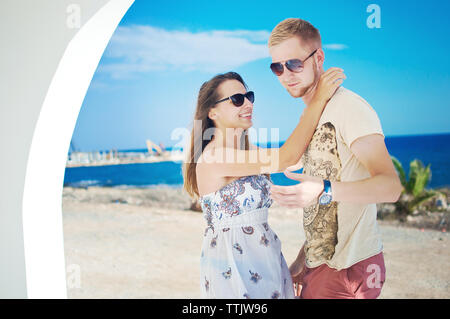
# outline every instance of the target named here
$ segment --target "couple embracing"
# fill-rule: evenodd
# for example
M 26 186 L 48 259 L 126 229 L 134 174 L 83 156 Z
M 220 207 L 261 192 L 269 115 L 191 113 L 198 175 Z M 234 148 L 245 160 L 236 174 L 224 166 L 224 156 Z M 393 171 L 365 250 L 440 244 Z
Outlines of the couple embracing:
M 271 70 L 292 97 L 302 99 L 306 106 L 297 125 L 282 147 L 262 149 L 248 142 L 248 130 L 252 125 L 253 104 L 255 97 L 239 74 L 232 72 L 218 75 L 203 84 L 200 89 L 194 119 L 201 126 L 193 129 L 189 157 L 183 168 L 185 190 L 193 197 L 198 198 L 207 222 L 201 254 L 200 285 L 203 298 L 340 298 L 378 298 L 385 279 L 385 269 L 382 243 L 376 220 L 376 202 L 396 202 L 401 192 L 401 185 L 385 145 L 383 132 L 377 114 L 364 99 L 340 85 L 346 77 L 340 68 L 323 69 L 324 58 L 319 31 L 308 22 L 301 19 L 290 18 L 279 23 L 271 33 L 268 45 L 272 59 Z M 280 240 L 267 222 L 268 209 L 274 201 L 285 207 L 303 209 L 303 225 L 306 239 L 296 258 L 289 267 L 282 253 Z M 292 186 L 281 186 L 272 184 L 269 173 L 284 172 L 287 177 L 300 182 Z M 292 173 L 303 166 L 303 174 Z

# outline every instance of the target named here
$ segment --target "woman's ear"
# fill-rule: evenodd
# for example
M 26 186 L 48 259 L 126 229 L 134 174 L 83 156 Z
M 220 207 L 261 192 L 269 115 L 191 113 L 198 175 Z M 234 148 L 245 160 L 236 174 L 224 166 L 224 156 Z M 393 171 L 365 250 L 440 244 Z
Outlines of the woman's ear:
M 218 115 L 215 109 L 214 108 L 210 110 L 208 114 L 208 117 L 212 120 L 216 120 L 218 116 Z

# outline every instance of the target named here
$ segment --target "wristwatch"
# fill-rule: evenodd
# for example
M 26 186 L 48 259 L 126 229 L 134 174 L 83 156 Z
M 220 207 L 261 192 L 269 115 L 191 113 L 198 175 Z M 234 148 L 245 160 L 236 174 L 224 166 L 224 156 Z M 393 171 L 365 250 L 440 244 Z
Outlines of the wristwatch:
M 319 197 L 319 204 L 322 205 L 327 205 L 332 201 L 332 197 L 331 182 L 328 180 L 323 180 L 324 185 L 324 189 L 320 196 Z

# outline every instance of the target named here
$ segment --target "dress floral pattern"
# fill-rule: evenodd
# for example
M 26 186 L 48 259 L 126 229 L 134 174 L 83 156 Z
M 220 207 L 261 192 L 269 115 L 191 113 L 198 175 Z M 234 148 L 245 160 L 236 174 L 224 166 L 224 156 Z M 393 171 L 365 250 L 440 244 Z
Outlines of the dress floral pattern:
M 280 240 L 267 223 L 268 209 L 272 203 L 270 196 L 270 180 L 264 175 L 243 176 L 215 192 L 200 197 L 200 202 L 207 225 L 205 230 L 201 256 L 201 298 L 254 298 L 263 299 L 294 298 L 294 293 L 291 277 L 285 260 L 282 253 Z

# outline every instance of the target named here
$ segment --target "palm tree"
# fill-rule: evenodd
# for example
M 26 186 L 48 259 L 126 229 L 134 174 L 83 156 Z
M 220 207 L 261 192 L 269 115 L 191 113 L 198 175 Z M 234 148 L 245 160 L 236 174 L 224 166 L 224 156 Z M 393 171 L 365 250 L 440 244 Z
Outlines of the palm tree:
M 392 156 L 390 156 L 398 173 L 401 183 L 403 186 L 403 191 L 399 201 L 395 203 L 397 211 L 398 212 L 403 215 L 407 215 L 411 214 L 422 204 L 439 195 L 441 193 L 433 190 L 426 189 L 426 187 L 431 180 L 431 175 L 430 164 L 425 167 L 421 161 L 416 159 L 410 162 L 409 176 L 407 181 L 405 172 L 399 160 Z

